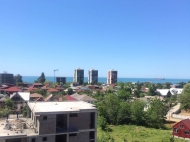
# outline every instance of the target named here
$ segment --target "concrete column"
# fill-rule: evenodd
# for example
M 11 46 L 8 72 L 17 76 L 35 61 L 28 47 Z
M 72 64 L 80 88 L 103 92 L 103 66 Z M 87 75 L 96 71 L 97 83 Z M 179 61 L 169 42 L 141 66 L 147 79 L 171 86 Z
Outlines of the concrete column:
M 95 112 L 95 123 L 94 121 L 95 125 L 95 142 L 97 142 L 97 112 Z
M 31 117 L 33 121 L 33 114 L 31 110 Z
M 69 128 L 69 114 L 67 114 L 67 131 Z
M 29 107 L 27 105 L 27 118 L 29 118 L 31 114 L 31 111 Z
M 66 142 L 69 142 L 69 134 L 66 134 Z

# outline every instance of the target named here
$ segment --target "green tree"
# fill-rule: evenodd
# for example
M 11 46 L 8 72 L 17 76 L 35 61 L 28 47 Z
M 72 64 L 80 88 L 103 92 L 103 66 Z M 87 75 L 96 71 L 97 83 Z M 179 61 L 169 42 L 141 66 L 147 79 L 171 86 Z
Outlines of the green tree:
M 72 95 L 74 93 L 72 88 L 68 88 L 67 94 Z
M 38 82 L 43 83 L 46 81 L 45 75 L 44 72 L 42 72 L 40 77 L 38 78 Z
M 126 85 L 122 82 L 118 82 L 117 85 L 119 89 L 124 89 L 124 85 Z
M 7 107 L 3 109 L 0 111 L 0 117 L 5 117 L 8 113 L 9 115 L 9 109 Z
M 27 115 L 27 107 L 25 107 L 27 106 L 23 107 L 22 113 L 25 118 Z
M 14 104 L 12 100 L 9 98 L 5 100 L 5 104 L 8 109 L 12 109 L 13 108 L 13 104 Z
M 184 82 L 179 82 L 180 87 L 183 88 L 184 87 L 186 83 Z
M 140 97 L 144 97 L 146 95 L 144 93 L 140 93 L 139 95 Z
M 106 130 L 108 126 L 106 120 L 103 116 L 98 116 L 98 125 L 101 129 L 101 130 L 105 131 Z
M 114 124 L 114 126 L 117 122 L 117 115 L 119 106 L 119 102 L 120 102 L 118 98 L 115 94 L 109 93 L 111 94 L 106 94 L 104 99 L 101 101 L 97 103 L 98 107 L 98 109 L 99 115 L 104 117 L 109 124 Z
M 151 84 L 149 87 L 148 95 L 151 96 L 157 95 L 156 94 L 156 88 L 155 84 Z
M 104 135 L 106 134 L 102 134 L 100 138 L 99 136 L 97 141 L 100 142 L 114 142 L 115 141 L 113 137 L 112 137 L 108 134 Z
M 146 114 L 146 122 L 149 127 L 158 128 L 163 128 L 164 126 L 165 121 L 165 117 L 167 113 L 167 111 L 166 107 L 163 103 L 163 102 L 156 98 L 156 99 L 151 100 L 149 103 L 150 103 L 149 106 L 150 106 L 147 111 Z
M 164 89 L 170 89 L 170 85 L 172 85 L 172 83 L 168 82 L 166 82 L 165 85 Z
M 130 108 L 132 109 L 130 109 L 131 111 L 131 119 L 134 124 L 140 125 L 144 125 L 144 119 L 145 121 L 144 116 L 144 111 L 145 103 L 143 101 L 139 100 L 134 100 L 136 101 L 133 101 Z
M 128 92 L 123 89 L 119 89 L 117 92 L 118 98 L 123 101 L 125 101 L 131 99 L 132 96 L 131 96 L 130 92 Z
M 14 76 L 15 83 L 17 84 L 18 83 L 22 83 L 23 81 L 22 80 L 22 76 L 19 74 L 18 74 Z
M 163 87 L 164 86 L 160 83 L 157 83 L 156 86 L 157 89 L 162 89 Z
M 186 109 L 184 110 L 189 111 L 190 107 L 190 83 L 189 83 L 184 86 L 182 94 L 180 96 L 181 109 Z
M 36 93 L 40 94 L 45 97 L 47 95 L 47 91 L 46 90 L 38 89 L 31 92 L 32 93 Z
M 130 123 L 131 119 L 130 118 L 130 109 L 131 103 L 129 102 L 120 102 L 118 111 L 117 116 L 117 124 L 119 125 L 126 124 Z

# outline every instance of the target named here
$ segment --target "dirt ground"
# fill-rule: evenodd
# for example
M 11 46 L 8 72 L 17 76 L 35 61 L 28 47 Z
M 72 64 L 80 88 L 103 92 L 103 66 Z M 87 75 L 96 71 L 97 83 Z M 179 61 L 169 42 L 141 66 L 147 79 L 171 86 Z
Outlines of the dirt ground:
M 190 116 L 190 110 L 186 111 L 185 110 L 181 110 L 180 116 L 181 115 Z
M 165 125 L 169 127 L 171 127 L 177 123 L 178 122 L 172 121 L 166 121 Z

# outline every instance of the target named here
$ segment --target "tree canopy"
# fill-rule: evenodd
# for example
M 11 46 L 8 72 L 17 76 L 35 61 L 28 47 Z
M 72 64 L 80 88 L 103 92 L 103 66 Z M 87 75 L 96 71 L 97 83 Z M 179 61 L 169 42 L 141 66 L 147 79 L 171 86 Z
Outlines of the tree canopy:
M 180 96 L 181 109 L 186 109 L 184 110 L 189 111 L 190 109 L 190 83 L 189 83 L 184 86 L 182 94 Z
M 40 77 L 38 78 L 38 82 L 43 83 L 46 81 L 45 75 L 44 72 L 42 72 Z
M 15 83 L 17 84 L 18 83 L 22 83 L 23 82 L 22 77 L 20 74 L 18 74 L 14 76 Z
M 13 106 L 13 101 L 9 98 L 5 100 L 5 104 L 8 109 L 11 109 Z

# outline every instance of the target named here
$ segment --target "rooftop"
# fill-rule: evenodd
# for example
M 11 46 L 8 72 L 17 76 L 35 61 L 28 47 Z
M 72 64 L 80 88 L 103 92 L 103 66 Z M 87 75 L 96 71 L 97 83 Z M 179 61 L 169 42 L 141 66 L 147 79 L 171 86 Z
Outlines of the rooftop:
M 28 136 L 26 135 L 30 136 L 33 135 L 37 135 L 34 130 L 34 129 L 29 126 L 28 124 L 31 124 L 31 119 L 24 118 L 20 119 L 16 119 L 16 117 L 13 119 L 9 119 L 7 123 L 7 121 L 4 117 L 4 119 L 0 119 L 0 140 L 1 138 L 10 137 L 8 138 L 15 137 L 13 138 L 19 137 L 17 138 Z
M 70 112 L 74 112 L 85 111 L 92 110 L 96 111 L 96 109 L 94 105 L 81 101 L 72 101 L 74 102 L 68 101 L 70 102 L 64 101 L 66 102 L 35 102 L 37 103 L 33 102 L 29 102 L 28 105 L 33 112 L 39 114 L 39 113 L 41 114 L 45 113 L 45 114 L 49 113 L 52 114 L 56 114 L 62 112 L 62 113 L 67 112 L 67 113 Z

